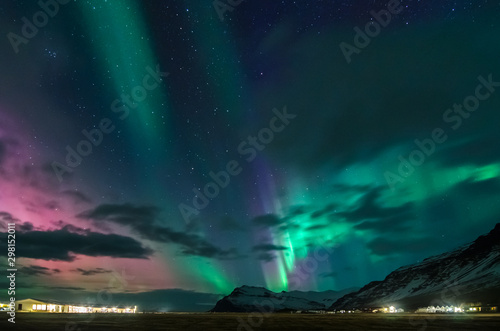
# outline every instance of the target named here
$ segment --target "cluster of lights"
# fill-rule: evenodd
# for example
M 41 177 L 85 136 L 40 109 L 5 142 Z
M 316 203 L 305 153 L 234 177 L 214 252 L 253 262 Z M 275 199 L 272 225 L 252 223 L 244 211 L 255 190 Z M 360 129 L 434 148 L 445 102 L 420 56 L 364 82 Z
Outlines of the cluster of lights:
M 460 313 L 464 312 L 464 309 L 460 307 L 452 306 L 444 306 L 438 307 L 440 306 L 433 307 L 435 306 L 431 306 L 427 308 L 427 312 L 434 313 L 438 312 L 439 313 L 444 313 L 442 312 L 449 313 Z M 472 309 L 473 308 L 469 309 L 472 310 Z
M 114 307 L 110 308 L 104 307 L 100 308 L 80 306 L 68 306 L 68 312 L 73 313 L 90 313 L 94 312 L 109 313 L 135 313 L 137 308 L 135 305 L 134 308 L 120 308 Z M 32 309 L 34 311 L 42 311 L 57 312 L 57 306 L 52 304 L 47 305 L 43 304 L 33 304 Z M 58 312 L 62 312 L 60 308 Z
M 386 307 L 372 310 L 373 313 L 381 312 L 384 313 L 401 313 L 405 311 L 401 308 L 397 308 L 394 306 L 389 306 L 391 307 Z M 340 310 L 339 313 L 350 313 L 361 312 L 358 310 L 347 310 L 349 311 L 344 310 Z
M 43 311 L 47 310 L 47 306 L 44 304 L 33 304 L 32 308 L 34 309 L 32 310 L 45 310 Z
M 83 307 L 73 306 L 69 306 L 69 312 L 80 313 L 85 313 L 93 311 L 91 307 Z
M 403 312 L 403 309 L 399 308 L 399 309 L 394 306 L 389 306 L 391 307 L 386 307 L 380 310 L 373 310 L 374 313 L 381 311 L 381 312 L 386 313 L 396 313 Z
M 136 305 L 133 309 L 131 308 L 119 308 L 115 307 L 109 308 L 105 307 L 99 308 L 87 307 L 69 306 L 69 312 L 80 313 L 90 313 L 94 312 L 109 313 L 135 313 L 136 309 Z

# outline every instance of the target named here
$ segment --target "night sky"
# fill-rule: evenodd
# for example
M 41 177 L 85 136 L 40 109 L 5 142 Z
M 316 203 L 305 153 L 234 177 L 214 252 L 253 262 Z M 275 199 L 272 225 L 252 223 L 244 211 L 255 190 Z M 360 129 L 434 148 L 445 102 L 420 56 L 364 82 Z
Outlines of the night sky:
M 461 1 L 318 1 L 231 1 L 218 1 L 216 9 L 212 0 L 134 1 L 130 0 L 60 1 L 41 16 L 38 1 L 2 1 L 1 5 L 0 84 L 0 219 L 1 265 L 7 265 L 6 234 L 8 222 L 16 222 L 17 298 L 73 298 L 98 301 L 97 294 L 107 290 L 117 301 L 135 298 L 139 307 L 151 291 L 159 300 L 185 302 L 184 309 L 208 310 L 216 295 L 228 295 L 235 287 L 245 285 L 263 286 L 271 290 L 340 290 L 383 279 L 392 270 L 462 245 L 491 230 L 500 216 L 500 2 L 491 0 Z M 379 16 L 382 24 L 370 13 L 388 9 L 388 2 L 395 13 Z M 0 302 L 8 298 L 2 289 Z M 2 288 L 9 287 L 2 276 Z

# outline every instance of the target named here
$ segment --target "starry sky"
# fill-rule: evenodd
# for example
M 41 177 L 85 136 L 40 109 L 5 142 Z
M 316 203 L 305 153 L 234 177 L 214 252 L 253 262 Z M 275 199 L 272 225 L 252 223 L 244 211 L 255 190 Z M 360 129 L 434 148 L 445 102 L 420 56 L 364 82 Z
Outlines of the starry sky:
M 6 241 L 7 223 L 16 223 L 17 298 L 33 297 L 98 301 L 105 295 L 117 302 L 153 303 L 162 310 L 208 310 L 218 297 L 242 285 L 263 286 L 271 290 L 341 290 L 380 280 L 396 268 L 463 245 L 490 230 L 500 219 L 500 39 L 500 2 L 491 0 L 463 1 L 269 1 L 207 1 L 49 0 L 45 9 L 35 1 L 4 1 L 0 6 L 0 24 L 4 36 L 0 46 L 0 243 L 4 247 L 0 262 L 7 264 Z M 379 13 L 393 8 L 391 16 Z

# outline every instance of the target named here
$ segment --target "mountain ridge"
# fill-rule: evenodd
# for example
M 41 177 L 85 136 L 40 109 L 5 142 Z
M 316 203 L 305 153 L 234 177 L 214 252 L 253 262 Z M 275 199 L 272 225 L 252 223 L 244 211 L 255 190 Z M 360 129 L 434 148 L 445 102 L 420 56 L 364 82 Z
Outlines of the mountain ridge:
M 211 311 L 214 312 L 274 312 L 304 310 L 325 310 L 337 299 L 350 292 L 357 290 L 359 288 L 352 288 L 339 291 L 327 290 L 329 291 L 311 291 L 305 292 L 301 291 L 279 292 L 274 292 L 262 287 L 250 286 L 244 285 L 234 289 L 232 293 L 218 301 L 215 306 Z
M 413 309 L 435 303 L 459 305 L 464 302 L 487 301 L 495 304 L 500 303 L 500 222 L 488 234 L 480 236 L 475 240 L 452 251 L 429 257 L 418 263 L 401 267 L 390 273 L 384 280 L 371 282 L 364 286 L 358 291 L 345 295 L 328 308 L 332 310 L 371 307 L 387 305 L 398 305 L 409 309 Z

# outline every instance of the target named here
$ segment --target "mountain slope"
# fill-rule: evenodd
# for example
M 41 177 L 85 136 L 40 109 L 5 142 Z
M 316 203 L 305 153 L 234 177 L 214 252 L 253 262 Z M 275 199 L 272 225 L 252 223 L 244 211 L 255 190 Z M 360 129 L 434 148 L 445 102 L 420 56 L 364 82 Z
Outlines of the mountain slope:
M 218 301 L 216 305 L 211 311 L 218 312 L 253 312 L 257 311 L 264 312 L 274 312 L 292 310 L 324 310 L 330 306 L 335 300 L 356 289 L 350 289 L 341 291 L 307 292 L 296 291 L 275 293 L 262 287 L 243 286 L 237 288 L 229 295 Z
M 329 309 L 346 309 L 381 306 L 386 305 L 396 305 L 411 309 L 421 306 L 433 305 L 458 304 L 466 302 L 479 302 L 495 304 L 500 303 L 500 222 L 491 232 L 486 235 L 481 236 L 473 242 L 453 251 L 425 259 L 420 263 L 399 268 L 387 276 L 383 281 L 371 282 L 357 292 L 348 294 L 335 302 Z

